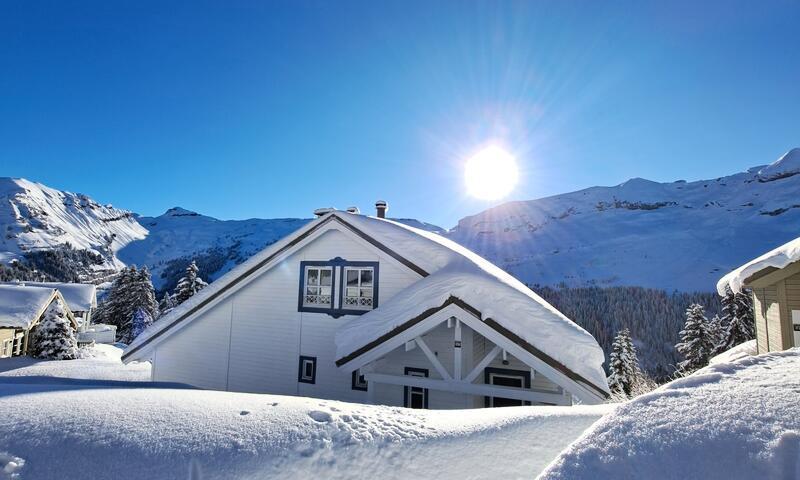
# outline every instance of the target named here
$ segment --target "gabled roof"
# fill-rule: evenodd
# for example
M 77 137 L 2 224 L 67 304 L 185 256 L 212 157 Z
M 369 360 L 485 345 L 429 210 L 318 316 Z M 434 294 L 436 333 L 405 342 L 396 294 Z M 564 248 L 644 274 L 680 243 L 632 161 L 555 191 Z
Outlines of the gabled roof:
M 57 290 L 52 288 L 0 285 L 0 327 L 26 329 L 35 324 L 55 297 L 64 300 Z M 72 322 L 75 322 L 70 311 L 68 315 Z
M 717 284 L 717 290 L 720 295 L 725 295 L 727 287 L 736 293 L 740 292 L 747 282 L 752 277 L 766 270 L 771 270 L 782 269 L 795 262 L 800 261 L 800 237 L 799 237 L 766 253 L 734 270 L 721 278 Z
M 231 289 L 329 222 L 336 222 L 375 246 L 424 278 L 393 297 L 390 301 L 344 325 L 336 336 L 338 359 L 350 355 L 427 309 L 439 306 L 453 295 L 481 312 L 483 318 L 510 333 L 602 391 L 608 391 L 603 367 L 604 352 L 590 334 L 568 319 L 518 280 L 473 252 L 437 234 L 410 227 L 393 221 L 343 212 L 333 211 L 313 221 L 229 272 L 160 320 L 136 339 L 125 351 L 123 360 L 131 359 L 132 355 Z
M 33 282 L 24 281 L 20 282 L 7 283 L 9 285 L 24 286 L 34 286 L 57 289 L 62 295 L 68 306 L 72 312 L 84 312 L 97 307 L 96 290 L 96 286 L 92 284 L 49 282 Z

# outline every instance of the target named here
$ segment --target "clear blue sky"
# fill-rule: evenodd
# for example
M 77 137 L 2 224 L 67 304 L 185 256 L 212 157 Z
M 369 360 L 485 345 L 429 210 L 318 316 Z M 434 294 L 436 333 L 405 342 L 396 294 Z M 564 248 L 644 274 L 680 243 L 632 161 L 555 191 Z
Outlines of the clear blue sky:
M 24 177 L 151 216 L 177 205 L 221 218 L 309 216 L 314 207 L 357 205 L 370 212 L 375 199 L 388 199 L 391 215 L 420 218 L 449 228 L 461 217 L 491 205 L 466 196 L 462 176 L 463 160 L 487 142 L 502 142 L 518 156 L 522 171 L 521 183 L 508 199 L 530 199 L 596 185 L 612 185 L 636 176 L 662 181 L 716 177 L 772 161 L 800 141 L 800 2 L 719 1 L 639 2 L 558 1 L 498 2 L 441 1 L 289 2 L 6 1 L 0 2 L 0 176 Z

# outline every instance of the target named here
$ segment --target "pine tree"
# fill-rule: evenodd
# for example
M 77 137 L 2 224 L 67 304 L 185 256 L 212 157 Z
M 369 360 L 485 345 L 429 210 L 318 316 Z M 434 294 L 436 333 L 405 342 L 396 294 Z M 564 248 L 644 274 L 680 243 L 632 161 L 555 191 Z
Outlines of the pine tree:
M 138 309 L 143 309 L 151 319 L 158 316 L 158 308 L 150 274 L 146 267 L 139 270 L 133 265 L 122 270 L 118 275 L 108 293 L 105 300 L 99 307 L 95 319 L 100 322 L 117 326 L 117 340 L 124 343 L 132 342 L 132 319 Z
M 77 358 L 78 354 L 77 342 L 73 326 L 60 299 L 55 299 L 43 315 L 42 319 L 34 328 L 31 333 L 31 344 L 29 348 L 29 354 L 36 358 L 56 360 L 65 360 Z
M 755 338 L 755 331 L 754 314 L 751 294 L 747 292 L 732 293 L 729 288 L 723 300 L 723 313 L 727 315 L 728 321 L 724 326 L 724 330 L 717 348 L 717 352 L 722 352 L 727 350 L 747 341 Z
M 718 353 L 720 346 L 724 340 L 725 332 L 725 327 L 723 323 L 722 318 L 718 315 L 714 315 L 710 321 L 709 319 L 708 326 L 714 348 L 712 354 Z
M 632 341 L 629 329 L 625 328 L 618 332 L 612 345 L 609 364 L 610 368 L 610 374 L 608 378 L 608 383 L 612 393 L 623 394 L 629 399 L 636 383 L 641 374 L 638 362 L 637 353 Z
M 145 309 L 140 307 L 135 312 L 131 320 L 131 328 L 130 339 L 132 340 L 137 337 L 153 323 L 153 319 L 150 315 Z
M 199 277 L 199 269 L 193 260 L 186 269 L 185 276 L 180 279 L 177 285 L 173 296 L 176 306 L 184 302 L 193 296 L 208 284 Z
M 704 313 L 704 308 L 698 304 L 692 304 L 686 311 L 686 321 L 683 329 L 680 333 L 681 342 L 676 345 L 676 349 L 686 359 L 678 364 L 678 368 L 680 373 L 690 373 L 707 365 L 708 361 L 714 350 L 713 336 Z
M 165 292 L 159 304 L 159 316 L 163 316 L 170 311 L 175 307 L 175 303 L 171 295 L 167 292 Z

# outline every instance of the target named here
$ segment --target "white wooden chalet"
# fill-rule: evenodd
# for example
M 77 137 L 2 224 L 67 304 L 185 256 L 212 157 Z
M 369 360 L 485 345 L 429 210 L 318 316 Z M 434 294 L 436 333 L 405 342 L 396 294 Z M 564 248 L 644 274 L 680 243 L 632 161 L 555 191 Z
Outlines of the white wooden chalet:
M 385 202 L 378 202 L 378 218 L 329 209 L 318 213 L 318 218 L 221 277 L 145 331 L 124 351 L 123 362 L 151 360 L 153 380 L 185 383 L 208 389 L 295 395 L 418 408 L 446 409 L 534 404 L 558 405 L 601 403 L 609 394 L 602 365 L 605 357 L 595 339 L 507 273 L 468 250 L 441 236 L 384 219 Z

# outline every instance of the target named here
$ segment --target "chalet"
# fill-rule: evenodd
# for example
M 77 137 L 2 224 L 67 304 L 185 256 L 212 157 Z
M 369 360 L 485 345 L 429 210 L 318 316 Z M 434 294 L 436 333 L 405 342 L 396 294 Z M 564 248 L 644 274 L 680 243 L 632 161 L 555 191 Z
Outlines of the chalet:
M 718 293 L 724 296 L 728 288 L 737 293 L 747 288 L 752 292 L 753 300 L 758 353 L 762 353 L 796 347 L 800 347 L 800 237 L 789 242 L 745 264 L 723 277 L 717 284 Z
M 65 299 L 58 290 L 53 288 L 9 285 L 0 285 L 0 358 L 4 358 L 27 354 L 30 338 L 30 331 L 38 324 L 48 307 L 58 299 L 67 306 Z M 77 329 L 77 323 L 68 307 L 64 309 L 72 322 Z
M 386 202 L 377 202 L 378 217 L 360 215 L 357 210 L 318 209 L 316 219 L 234 269 L 159 320 L 126 348 L 122 361 L 152 361 L 152 380 L 187 383 L 201 388 L 294 395 L 419 408 L 445 409 L 534 404 L 559 405 L 602 403 L 608 396 L 603 352 L 594 338 L 509 274 L 465 248 L 441 236 L 385 219 Z
M 56 289 L 60 292 L 73 315 L 79 326 L 79 331 L 85 331 L 90 324 L 93 311 L 97 308 L 97 303 L 96 286 L 92 284 L 71 283 L 59 282 L 29 282 L 20 282 L 8 283 L 12 285 L 38 287 Z

